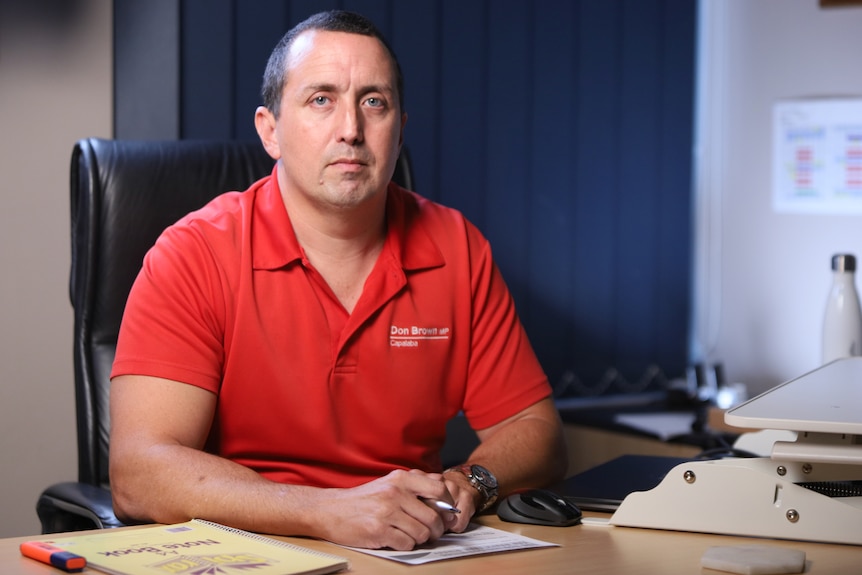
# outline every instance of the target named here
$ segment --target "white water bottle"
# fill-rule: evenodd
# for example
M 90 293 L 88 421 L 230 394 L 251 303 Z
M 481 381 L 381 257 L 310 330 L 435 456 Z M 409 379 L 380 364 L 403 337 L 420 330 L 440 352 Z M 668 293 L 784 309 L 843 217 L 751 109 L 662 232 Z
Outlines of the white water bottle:
M 832 258 L 833 279 L 825 312 L 822 339 L 822 363 L 827 363 L 839 358 L 862 355 L 862 312 L 855 283 L 856 257 L 850 254 L 836 254 Z

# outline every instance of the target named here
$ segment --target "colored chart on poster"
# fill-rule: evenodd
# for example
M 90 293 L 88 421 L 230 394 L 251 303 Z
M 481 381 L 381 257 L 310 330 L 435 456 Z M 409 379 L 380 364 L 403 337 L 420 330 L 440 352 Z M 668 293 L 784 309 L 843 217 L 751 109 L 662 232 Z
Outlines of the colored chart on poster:
M 862 98 L 856 99 L 827 99 L 784 101 L 775 104 L 773 118 L 773 208 L 779 212 L 838 214 L 862 214 Z

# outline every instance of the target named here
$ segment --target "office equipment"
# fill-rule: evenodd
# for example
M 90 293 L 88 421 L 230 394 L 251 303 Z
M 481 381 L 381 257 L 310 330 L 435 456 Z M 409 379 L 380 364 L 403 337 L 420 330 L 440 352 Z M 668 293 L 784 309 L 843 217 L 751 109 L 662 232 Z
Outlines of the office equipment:
M 460 509 L 459 509 L 448 503 L 444 501 L 435 499 L 420 497 L 421 500 L 433 508 L 437 510 L 457 514 L 461 513 Z
M 581 510 L 575 505 L 561 496 L 551 491 L 543 489 L 533 489 L 511 494 L 500 503 L 497 510 L 498 516 L 505 521 L 519 523 L 566 527 L 574 525 L 580 522 L 582 515 Z
M 271 172 L 273 162 L 257 142 L 132 142 L 91 138 L 77 142 L 72 151 L 70 177 L 71 245 L 70 296 L 74 314 L 74 374 L 78 459 L 78 479 L 49 486 L 38 499 L 37 510 L 44 533 L 123 525 L 113 514 L 109 488 L 108 465 L 109 426 L 108 415 L 109 376 L 126 299 L 146 253 L 163 229 L 190 211 L 201 207 L 215 195 L 233 189 L 242 189 Z
M 274 163 L 258 141 L 125 141 L 90 138 L 77 142 L 72 150 L 70 186 L 71 222 L 71 265 L 69 290 L 74 314 L 74 379 L 76 403 L 78 479 L 51 485 L 41 494 L 36 505 L 43 533 L 121 526 L 112 509 L 108 471 L 109 429 L 109 376 L 126 299 L 146 253 L 164 229 L 189 212 L 199 208 L 221 192 L 246 189 L 253 181 L 270 174 Z M 392 179 L 411 190 L 413 183 L 407 150 L 403 148 Z
M 21 543 L 20 547 L 21 554 L 27 557 L 61 569 L 67 572 L 80 572 L 86 567 L 87 563 L 85 558 L 47 543 L 39 541 L 29 541 Z
M 674 467 L 660 484 L 649 491 L 633 493 L 626 497 L 609 522 L 613 525 L 694 531 L 862 545 L 862 420 L 858 415 L 862 410 L 862 357 L 838 360 L 776 387 L 727 412 L 725 419 L 728 424 L 752 428 L 797 431 L 797 441 L 775 441 L 770 457 L 687 462 Z
M 296 575 L 333 573 L 347 568 L 349 564 L 345 558 L 283 541 L 201 520 L 193 520 L 181 524 L 152 526 L 131 530 L 87 531 L 75 536 L 51 540 L 52 545 L 87 558 L 88 564 L 96 569 L 117 575 L 134 575 L 174 573 L 204 573 L 251 572 L 261 575 Z
M 633 492 L 650 490 L 660 483 L 672 468 L 691 459 L 679 457 L 629 454 L 620 456 L 575 475 L 554 486 L 552 490 L 583 510 L 614 512 L 626 497 Z

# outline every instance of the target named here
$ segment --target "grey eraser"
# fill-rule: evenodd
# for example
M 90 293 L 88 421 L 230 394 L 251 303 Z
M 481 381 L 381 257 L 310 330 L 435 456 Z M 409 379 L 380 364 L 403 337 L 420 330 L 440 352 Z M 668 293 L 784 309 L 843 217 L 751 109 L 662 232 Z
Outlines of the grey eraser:
M 718 546 L 707 549 L 701 560 L 701 565 L 706 568 L 747 575 L 761 575 L 802 573 L 805 566 L 805 552 L 781 547 L 774 547 L 763 545 L 740 545 L 738 546 Z

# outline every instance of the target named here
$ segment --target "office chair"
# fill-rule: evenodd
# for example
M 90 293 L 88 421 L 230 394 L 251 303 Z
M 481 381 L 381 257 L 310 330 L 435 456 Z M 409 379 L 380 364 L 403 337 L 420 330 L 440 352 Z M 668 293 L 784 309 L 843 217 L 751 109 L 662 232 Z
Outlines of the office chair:
M 162 141 L 154 142 L 87 139 L 75 143 L 71 161 L 71 230 L 72 258 L 70 278 L 70 297 L 74 312 L 74 361 L 78 456 L 78 480 L 53 484 L 40 495 L 36 507 L 44 533 L 123 526 L 113 513 L 108 474 L 109 438 L 109 377 L 126 300 L 146 253 L 166 227 L 224 191 L 244 190 L 254 181 L 271 173 L 273 162 L 259 142 Z M 404 148 L 393 179 L 405 188 L 413 188 L 409 156 Z

